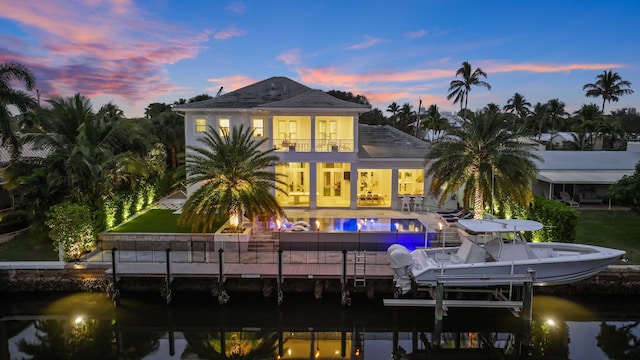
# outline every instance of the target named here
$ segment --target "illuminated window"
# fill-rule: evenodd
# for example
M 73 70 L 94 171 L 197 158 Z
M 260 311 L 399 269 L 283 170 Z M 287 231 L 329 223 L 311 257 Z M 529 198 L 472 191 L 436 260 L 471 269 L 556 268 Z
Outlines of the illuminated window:
M 230 128 L 230 119 L 228 118 L 220 118 L 218 123 L 220 135 L 223 136 L 225 136 L 229 134 Z
M 196 118 L 195 121 L 195 131 L 198 133 L 202 133 L 206 132 L 206 118 Z
M 252 118 L 253 136 L 256 137 L 263 137 L 264 135 L 264 119 L 260 118 L 254 118 L 253 120 Z

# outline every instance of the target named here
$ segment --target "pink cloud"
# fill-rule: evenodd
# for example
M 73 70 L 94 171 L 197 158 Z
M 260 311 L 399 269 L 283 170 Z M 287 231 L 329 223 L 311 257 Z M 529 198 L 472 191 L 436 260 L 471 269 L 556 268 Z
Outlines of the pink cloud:
M 235 37 L 240 37 L 245 35 L 247 33 L 244 30 L 235 28 L 236 27 L 230 27 L 232 28 L 225 29 L 215 33 L 214 38 L 217 40 L 226 40 Z
M 212 78 L 207 80 L 207 81 L 216 85 L 206 89 L 209 91 L 213 91 L 217 92 L 221 86 L 225 87 L 223 93 L 227 93 L 257 82 L 258 80 L 247 76 L 241 75 L 232 76 L 217 78 Z
M 381 39 L 372 37 L 367 35 L 365 35 L 365 39 L 363 42 L 349 46 L 348 49 L 353 50 L 358 50 L 368 48 L 373 46 L 382 41 Z
M 77 92 L 89 97 L 96 96 L 106 97 L 111 96 L 126 104 L 153 101 L 160 96 L 182 88 L 171 82 L 166 72 L 165 65 L 196 56 L 210 36 L 210 32 L 192 33 L 161 23 L 156 22 L 142 15 L 130 0 L 75 0 L 59 1 L 36 0 L 27 2 L 0 3 L 0 16 L 14 20 L 30 36 L 23 39 L 18 39 L 0 35 L 0 60 L 24 62 L 34 73 L 43 99 L 54 96 L 67 96 Z M 25 46 L 15 47 L 13 51 L 3 47 L 18 41 L 24 42 Z
M 408 38 L 414 39 L 422 37 L 426 34 L 426 31 L 421 29 L 421 30 L 403 33 L 405 34 L 402 35 Z
M 607 64 L 601 64 L 597 63 L 593 64 L 534 64 L 530 63 L 514 64 L 501 64 L 496 62 L 486 61 L 482 67 L 485 72 L 499 73 L 506 72 L 513 72 L 518 71 L 540 73 L 546 73 L 569 72 L 575 70 L 597 70 L 619 68 L 624 66 L 621 64 L 615 64 L 611 63 Z
M 293 49 L 281 54 L 276 58 L 279 60 L 283 61 L 285 64 L 290 65 L 294 65 L 299 64 L 301 63 L 300 54 L 300 50 L 298 49 Z

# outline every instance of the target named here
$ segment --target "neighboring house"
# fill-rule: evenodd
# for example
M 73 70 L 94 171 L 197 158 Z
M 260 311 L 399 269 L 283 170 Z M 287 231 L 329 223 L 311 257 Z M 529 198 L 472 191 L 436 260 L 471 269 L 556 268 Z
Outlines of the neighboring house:
M 607 195 L 609 186 L 619 180 L 624 176 L 634 174 L 636 165 L 640 160 L 640 143 L 628 142 L 626 151 L 540 151 L 536 152 L 544 161 L 538 164 L 537 182 L 533 187 L 534 193 L 550 198 L 558 198 L 561 191 L 569 193 L 575 200 L 581 203 L 593 203 L 598 204 L 608 202 Z
M 197 140 L 207 131 L 209 126 L 222 133 L 232 127 L 242 125 L 252 128 L 256 139 L 266 138 L 265 149 L 273 148 L 283 162 L 275 167 L 275 172 L 286 176 L 287 187 L 284 193 L 276 192 L 275 196 L 280 206 L 307 208 L 399 208 L 400 202 L 398 196 L 404 194 L 423 194 L 425 189 L 423 160 L 428 148 L 425 142 L 391 127 L 374 125 L 358 125 L 359 114 L 370 110 L 370 106 L 344 101 L 319 90 L 312 89 L 285 77 L 273 77 L 212 99 L 176 106 L 174 110 L 184 115 L 186 146 L 202 146 Z M 187 195 L 193 194 L 195 187 L 187 189 Z

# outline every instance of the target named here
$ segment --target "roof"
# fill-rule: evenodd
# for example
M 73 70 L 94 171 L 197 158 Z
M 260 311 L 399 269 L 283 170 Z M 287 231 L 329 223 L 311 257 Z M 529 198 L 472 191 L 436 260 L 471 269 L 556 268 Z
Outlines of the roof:
M 537 221 L 513 219 L 485 219 L 481 220 L 471 219 L 462 219 L 457 222 L 458 227 L 477 233 L 500 232 L 531 231 L 536 231 L 542 229 L 543 225 Z
M 363 111 L 368 111 L 371 106 L 345 101 L 332 96 L 321 90 L 315 90 L 285 77 L 272 77 L 211 99 L 175 106 L 174 110 L 180 111 L 191 110 L 222 109 L 289 109 L 302 108 L 307 109 L 311 108 L 334 109 L 351 109 Z
M 537 164 L 539 171 L 552 170 L 620 170 L 625 171 L 629 170 L 633 171 L 640 158 L 640 152 L 624 151 L 536 151 L 534 153 L 540 156 L 544 161 Z
M 20 155 L 21 159 L 42 159 L 47 157 L 50 153 L 50 151 L 41 147 L 37 147 L 30 143 L 25 143 L 22 147 Z M 10 147 L 0 146 L 0 165 L 4 165 L 9 163 L 11 159 Z
M 358 158 L 375 158 L 377 159 L 404 158 L 423 159 L 429 148 L 428 143 L 392 127 L 384 125 L 375 125 L 359 124 L 358 129 L 358 141 L 359 145 Z
M 308 108 L 324 109 L 329 108 L 336 109 L 353 109 L 362 111 L 369 110 L 370 106 L 360 104 L 339 99 L 321 90 L 315 90 L 311 89 L 295 96 L 279 101 L 271 102 L 255 107 L 261 109 L 301 108 L 310 109 Z
M 537 163 L 538 169 L 537 179 L 543 181 L 558 184 L 612 184 L 618 181 L 625 175 L 632 175 L 635 171 L 635 166 L 640 160 L 640 152 L 626 151 L 540 151 L 534 152 L 544 160 L 542 163 Z
M 634 171 L 604 171 L 592 170 L 586 171 L 539 171 L 536 179 L 555 184 L 591 184 L 595 185 L 599 184 L 608 185 L 615 183 L 620 180 L 624 176 L 628 176 L 633 175 Z

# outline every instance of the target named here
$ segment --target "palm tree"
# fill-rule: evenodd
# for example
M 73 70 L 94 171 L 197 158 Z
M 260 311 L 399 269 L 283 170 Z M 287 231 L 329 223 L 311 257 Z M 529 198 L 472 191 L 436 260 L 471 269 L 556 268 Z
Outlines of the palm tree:
M 412 105 L 409 103 L 404 103 L 400 109 L 399 113 L 397 115 L 397 125 L 396 127 L 404 132 L 408 133 L 412 133 L 410 130 L 410 125 L 415 118 L 416 114 L 412 109 Z
M 551 132 L 552 134 L 550 143 L 551 149 L 553 146 L 553 134 L 556 130 L 556 125 L 560 125 L 560 121 L 564 119 L 568 114 L 565 110 L 565 103 L 556 98 L 548 101 L 546 105 L 546 112 L 549 119 L 551 123 Z
M 522 94 L 516 92 L 507 102 L 507 104 L 503 108 L 504 111 L 512 113 L 514 116 L 513 124 L 515 127 L 516 120 L 521 121 L 528 115 L 531 104 L 532 103 L 528 102 Z
M 391 120 L 392 118 L 392 122 L 395 126 L 396 122 L 396 117 L 399 111 L 400 111 L 400 107 L 396 102 L 392 102 L 388 107 L 386 110 L 386 111 L 391 113 L 392 115 Z
M 269 169 L 273 168 L 280 159 L 272 154 L 273 149 L 263 151 L 258 149 L 267 139 L 256 141 L 252 136 L 252 129 L 241 126 L 232 128 L 229 134 L 220 135 L 212 126 L 200 140 L 205 147 L 188 147 L 187 161 L 188 185 L 201 184 L 201 187 L 190 196 L 183 207 L 180 223 L 190 226 L 193 231 L 209 232 L 214 230 L 214 223 L 224 214 L 229 214 L 230 227 L 234 230 L 238 227 L 243 209 L 249 218 L 260 217 L 268 218 L 285 215 L 270 190 L 278 191 L 288 185 Z
M 438 138 L 441 132 L 445 130 L 449 127 L 449 123 L 446 119 L 441 116 L 437 105 L 433 104 L 428 107 L 425 114 L 425 119 L 426 121 L 422 123 L 423 129 L 427 131 L 427 135 L 431 129 L 433 135 L 427 140 L 433 141 Z
M 467 110 L 469 93 L 471 90 L 471 86 L 481 86 L 491 90 L 490 84 L 479 79 L 482 77 L 487 78 L 487 74 L 480 68 L 477 68 L 472 72 L 470 63 L 464 61 L 456 73 L 456 77 L 461 76 L 463 80 L 455 80 L 451 81 L 448 91 L 447 99 L 450 100 L 454 98 L 453 104 L 460 103 L 461 111 L 463 108 Z
M 576 122 L 573 126 L 573 130 L 577 132 L 579 136 L 575 136 L 578 150 L 585 150 L 588 144 L 593 149 L 594 141 L 594 133 L 596 132 L 598 124 L 602 119 L 602 114 L 596 104 L 583 104 L 583 106 L 578 110 L 574 112 L 574 119 Z
M 37 108 L 37 102 L 32 96 L 23 91 L 12 88 L 11 81 L 18 81 L 22 83 L 27 91 L 33 90 L 35 86 L 35 78 L 31 71 L 21 64 L 13 62 L 0 64 L 0 130 L 1 144 L 4 146 L 9 144 L 11 148 L 12 158 L 19 156 L 21 149 L 21 143 L 16 131 L 16 126 L 8 106 L 15 106 L 23 115 L 29 111 Z
M 492 202 L 502 202 L 510 198 L 523 205 L 528 205 L 532 199 L 531 182 L 535 180 L 537 169 L 533 159 L 541 160 L 538 156 L 533 154 L 529 145 L 521 141 L 523 133 L 509 128 L 497 114 L 485 113 L 465 121 L 460 128 L 451 128 L 444 137 L 434 143 L 425 158 L 426 174 L 432 178 L 430 191 L 438 197 L 441 204 L 450 196 L 456 193 L 460 188 L 464 189 L 463 201 L 467 205 L 473 198 L 474 218 L 482 219 L 485 202 L 485 194 L 491 192 L 494 198 Z
M 604 114 L 605 103 L 613 101 L 617 102 L 620 96 L 634 93 L 632 89 L 630 89 L 631 84 L 629 81 L 623 80 L 617 72 L 615 74 L 612 70 L 606 71 L 606 69 L 603 73 L 596 76 L 597 81 L 594 83 L 588 83 L 583 86 L 583 90 L 586 90 L 586 97 L 602 97 L 603 101 L 602 106 L 602 113 Z

